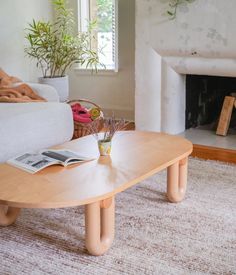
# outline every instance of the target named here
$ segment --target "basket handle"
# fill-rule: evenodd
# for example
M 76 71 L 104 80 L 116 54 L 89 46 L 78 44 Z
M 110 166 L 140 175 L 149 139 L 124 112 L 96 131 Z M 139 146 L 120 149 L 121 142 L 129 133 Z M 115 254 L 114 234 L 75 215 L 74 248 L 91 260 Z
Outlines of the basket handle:
M 66 102 L 71 105 L 74 103 L 81 102 L 88 103 L 95 106 L 96 107 L 101 111 L 102 110 L 100 106 L 91 101 L 84 99 L 79 99 L 77 100 L 73 100 Z

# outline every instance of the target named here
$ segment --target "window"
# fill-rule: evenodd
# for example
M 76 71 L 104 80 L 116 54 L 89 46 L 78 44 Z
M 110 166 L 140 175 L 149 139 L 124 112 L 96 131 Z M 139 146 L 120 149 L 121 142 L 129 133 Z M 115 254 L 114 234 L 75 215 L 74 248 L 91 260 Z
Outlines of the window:
M 94 35 L 96 39 L 92 44 L 92 49 L 98 50 L 99 58 L 100 62 L 104 64 L 107 70 L 111 70 L 118 71 L 118 0 L 78 0 L 78 23 L 79 31 L 87 31 L 89 21 L 96 21 L 97 23 L 96 31 Z M 101 53 L 98 49 L 102 49 Z

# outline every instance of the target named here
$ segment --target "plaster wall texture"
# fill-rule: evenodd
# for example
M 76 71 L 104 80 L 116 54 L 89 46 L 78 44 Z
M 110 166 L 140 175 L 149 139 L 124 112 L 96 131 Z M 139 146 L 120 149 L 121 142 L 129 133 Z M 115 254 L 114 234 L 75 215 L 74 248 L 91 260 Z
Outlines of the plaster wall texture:
M 20 0 L 12 0 L 8 1 L 1 1 L 0 14 L 0 65 L 8 74 L 18 76 L 25 81 L 36 81 L 40 73 L 36 68 L 35 63 L 25 56 L 24 49 L 24 45 L 26 45 L 25 35 L 24 30 L 27 26 L 27 23 L 32 22 L 32 19 L 42 19 L 49 20 L 52 16 L 52 10 L 51 6 L 50 1 L 46 0 Z
M 169 20 L 165 14 L 168 9 L 169 0 L 136 0 L 136 66 L 135 73 L 136 81 L 135 104 L 136 115 L 135 118 L 137 129 L 163 131 L 175 134 L 184 131 L 185 127 L 185 74 L 198 74 L 228 76 L 236 76 L 236 39 L 234 39 L 236 33 L 235 29 L 236 19 L 234 12 L 236 5 L 234 0 L 223 1 L 219 0 L 197 0 L 190 5 L 185 4 L 180 6 L 177 11 L 177 17 L 173 20 Z M 156 53 L 155 59 L 158 60 L 158 64 L 150 63 L 149 54 L 152 51 Z M 144 96 L 146 102 L 152 102 L 151 108 L 143 109 L 143 100 Z M 141 109 L 146 115 L 141 117 Z
M 135 86 L 134 71 L 135 49 L 135 0 L 119 0 L 118 4 L 119 8 L 119 69 L 118 73 L 100 73 L 91 75 L 90 73 L 82 72 L 79 70 L 72 70 L 70 73 L 70 99 L 86 98 L 97 103 L 110 115 L 113 110 L 117 117 L 123 117 L 132 120 L 134 119 L 134 102 Z M 73 6 L 75 7 L 75 2 Z

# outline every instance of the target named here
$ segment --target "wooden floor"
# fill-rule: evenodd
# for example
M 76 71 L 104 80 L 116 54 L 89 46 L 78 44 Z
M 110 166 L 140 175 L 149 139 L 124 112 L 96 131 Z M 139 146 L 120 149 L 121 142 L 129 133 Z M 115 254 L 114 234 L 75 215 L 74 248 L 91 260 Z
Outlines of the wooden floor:
M 194 144 L 192 156 L 204 159 L 216 160 L 225 162 L 229 163 L 233 163 L 236 164 L 236 150 L 232 150 L 221 148 L 212 147 L 208 146 Z
M 224 161 L 222 162 L 232 163 L 236 164 L 236 150 L 232 150 L 207 146 L 194 144 L 193 148 L 193 152 L 191 156 L 200 158 L 202 159 L 211 160 Z M 130 122 L 126 127 L 126 130 L 133 130 L 135 129 L 135 125 L 134 122 Z

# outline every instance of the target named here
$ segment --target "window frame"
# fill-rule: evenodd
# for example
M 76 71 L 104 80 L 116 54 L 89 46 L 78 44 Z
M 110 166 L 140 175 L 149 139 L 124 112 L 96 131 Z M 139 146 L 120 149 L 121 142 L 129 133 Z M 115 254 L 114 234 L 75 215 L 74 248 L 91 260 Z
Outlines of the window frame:
M 119 69 L 119 38 L 118 17 L 118 0 L 111 0 L 113 1 L 114 11 L 114 28 L 113 35 L 115 36 L 113 40 L 114 46 L 114 67 L 109 67 L 105 68 L 101 67 L 98 67 L 98 73 L 103 72 L 110 74 L 109 72 L 111 72 L 118 73 Z M 91 16 L 91 1 L 96 1 L 94 0 L 77 0 L 77 9 L 78 31 L 86 31 L 87 29 L 87 24 L 88 20 L 94 20 Z M 91 68 L 84 68 L 79 67 L 75 68 L 77 69 L 84 72 L 91 71 Z

